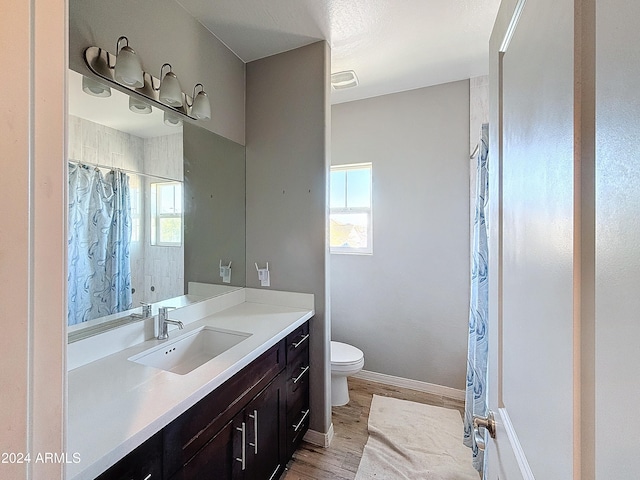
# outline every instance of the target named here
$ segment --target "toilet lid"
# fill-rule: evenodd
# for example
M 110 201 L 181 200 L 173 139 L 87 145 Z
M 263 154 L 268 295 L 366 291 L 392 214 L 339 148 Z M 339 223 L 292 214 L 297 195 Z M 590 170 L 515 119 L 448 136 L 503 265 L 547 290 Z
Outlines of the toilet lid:
M 351 345 L 335 341 L 331 341 L 331 363 L 335 365 L 341 365 L 357 363 L 363 359 L 363 352 L 359 349 Z

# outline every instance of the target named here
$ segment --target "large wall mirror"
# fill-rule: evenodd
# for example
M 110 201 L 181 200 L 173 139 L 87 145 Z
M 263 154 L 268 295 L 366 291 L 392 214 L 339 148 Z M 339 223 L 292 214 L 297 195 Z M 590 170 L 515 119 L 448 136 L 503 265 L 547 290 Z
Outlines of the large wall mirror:
M 180 306 L 245 285 L 245 148 L 240 145 L 184 120 L 167 119 L 161 108 L 133 104 L 128 95 L 111 87 L 110 95 L 96 96 L 100 89 L 94 87 L 93 96 L 84 92 L 93 85 L 84 77 L 70 69 L 68 81 L 69 92 L 68 129 L 69 176 L 68 253 L 67 275 L 69 341 L 73 341 L 155 314 L 159 305 Z M 230 272 L 220 269 L 231 265 Z

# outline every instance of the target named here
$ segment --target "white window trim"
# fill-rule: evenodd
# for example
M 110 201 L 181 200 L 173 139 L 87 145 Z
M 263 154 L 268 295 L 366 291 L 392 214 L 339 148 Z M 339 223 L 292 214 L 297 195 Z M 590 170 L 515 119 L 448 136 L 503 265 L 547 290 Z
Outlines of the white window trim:
M 180 213 L 158 213 L 158 200 L 157 196 L 159 193 L 158 188 L 153 188 L 153 182 L 152 184 L 152 191 L 155 190 L 156 197 L 153 203 L 155 206 L 155 212 L 151 210 L 151 220 L 153 227 L 151 231 L 155 233 L 155 235 L 150 235 L 151 239 L 151 246 L 176 247 L 181 247 L 183 243 L 184 230 L 184 221 L 182 212 Z M 160 240 L 160 219 L 170 219 L 172 218 L 176 218 L 180 220 L 181 227 L 180 230 L 180 240 L 177 242 L 164 242 Z M 180 185 L 182 190 L 182 182 L 175 180 L 177 181 L 165 182 L 155 182 L 156 185 Z
M 369 255 L 373 255 L 373 176 L 372 162 L 363 162 L 359 163 L 338 165 L 332 165 L 329 172 L 340 171 L 344 171 L 361 168 L 369 168 L 370 174 L 370 207 L 339 207 L 329 208 L 330 217 L 333 214 L 349 214 L 364 213 L 368 215 L 367 232 L 368 243 L 367 248 L 359 248 L 339 246 L 330 246 L 330 254 Z M 345 199 L 347 185 L 345 183 Z

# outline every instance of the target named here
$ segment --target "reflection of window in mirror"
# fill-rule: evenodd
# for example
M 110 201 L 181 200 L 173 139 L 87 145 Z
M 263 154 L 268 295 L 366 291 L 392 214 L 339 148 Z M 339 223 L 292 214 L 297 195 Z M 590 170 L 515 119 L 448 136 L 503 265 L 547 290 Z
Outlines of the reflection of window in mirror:
M 151 244 L 159 246 L 182 246 L 182 186 L 180 182 L 160 182 L 151 184 L 151 216 L 150 220 L 151 230 Z

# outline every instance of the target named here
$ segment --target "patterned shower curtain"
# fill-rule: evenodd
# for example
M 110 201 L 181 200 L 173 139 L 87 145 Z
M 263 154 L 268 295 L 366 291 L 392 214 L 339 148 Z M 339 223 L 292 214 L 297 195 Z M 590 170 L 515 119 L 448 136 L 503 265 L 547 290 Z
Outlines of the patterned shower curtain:
M 132 308 L 131 273 L 129 251 L 131 236 L 131 214 L 128 175 L 119 171 L 111 171 L 104 176 L 98 168 L 69 163 L 68 255 L 68 325 L 72 325 Z
M 488 245 L 487 228 L 485 220 L 485 210 L 488 199 L 488 138 L 489 128 L 488 124 L 483 124 L 477 160 L 476 199 L 472 252 L 471 289 L 469 320 L 469 328 L 464 427 L 464 444 L 472 449 L 474 467 L 482 473 L 484 466 L 484 456 L 477 446 L 473 428 L 473 415 L 486 417 L 488 412 L 487 395 L 488 315 Z

